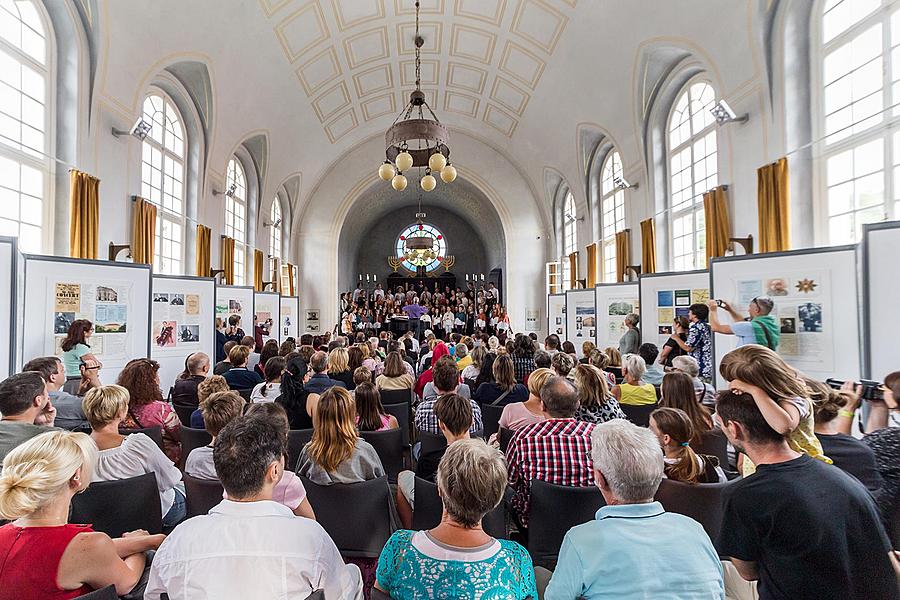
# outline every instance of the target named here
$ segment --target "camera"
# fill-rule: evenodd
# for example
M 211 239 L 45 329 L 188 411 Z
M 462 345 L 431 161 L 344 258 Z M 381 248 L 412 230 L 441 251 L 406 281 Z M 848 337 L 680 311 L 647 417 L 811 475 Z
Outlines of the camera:
M 883 393 L 880 388 L 883 384 L 876 381 L 862 379 L 859 383 L 862 387 L 861 398 L 867 401 L 883 401 Z M 830 378 L 825 381 L 832 389 L 841 389 L 845 381 L 836 379 Z
M 723 308 L 724 308 L 726 304 L 723 300 L 719 299 L 716 299 L 715 302 L 718 307 Z

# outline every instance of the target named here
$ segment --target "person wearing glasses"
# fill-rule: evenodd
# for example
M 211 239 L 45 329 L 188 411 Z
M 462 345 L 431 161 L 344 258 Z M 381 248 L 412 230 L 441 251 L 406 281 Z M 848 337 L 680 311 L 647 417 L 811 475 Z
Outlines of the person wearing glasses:
M 709 300 L 707 304 L 710 310 L 709 317 L 709 322 L 712 332 L 736 336 L 738 340 L 738 347 L 748 344 L 758 344 L 777 351 L 780 337 L 780 321 L 771 314 L 774 308 L 774 301 L 765 295 L 752 299 L 748 306 L 749 317 L 745 318 L 728 303 L 723 300 Z M 718 310 L 721 306 L 730 316 L 733 322 L 729 324 L 720 322 L 718 316 Z
M 64 367 L 66 378 L 63 390 L 68 393 L 81 395 L 80 391 L 83 376 L 82 365 L 93 364 L 99 365 L 99 361 L 93 353 L 89 341 L 94 332 L 94 327 L 91 321 L 84 319 L 79 319 L 72 322 L 67 331 L 66 337 L 61 344 L 62 353 L 61 358 Z

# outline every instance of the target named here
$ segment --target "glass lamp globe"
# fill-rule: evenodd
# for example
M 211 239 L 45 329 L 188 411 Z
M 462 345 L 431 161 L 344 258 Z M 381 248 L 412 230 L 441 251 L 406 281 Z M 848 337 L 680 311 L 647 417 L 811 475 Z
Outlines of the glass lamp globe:
M 394 166 L 389 162 L 385 161 L 378 169 L 378 174 L 381 179 L 385 181 L 389 181 L 393 178 L 396 173 Z
M 446 158 L 440 152 L 436 152 L 430 156 L 429 161 L 429 166 L 432 171 L 439 171 L 443 169 L 447 163 Z
M 457 170 L 452 164 L 448 164 L 440 170 L 440 176 L 442 181 L 446 183 L 451 183 L 456 179 L 457 175 Z
M 391 180 L 392 187 L 397 191 L 402 191 L 406 188 L 408 183 L 406 177 L 401 174 L 396 174 Z
M 424 191 L 429 192 L 436 188 L 436 180 L 434 176 L 428 174 L 422 178 L 420 183 L 421 187 Z
M 405 151 L 398 154 L 395 160 L 396 168 L 401 172 L 406 171 L 413 166 L 413 159 L 412 155 L 408 152 Z

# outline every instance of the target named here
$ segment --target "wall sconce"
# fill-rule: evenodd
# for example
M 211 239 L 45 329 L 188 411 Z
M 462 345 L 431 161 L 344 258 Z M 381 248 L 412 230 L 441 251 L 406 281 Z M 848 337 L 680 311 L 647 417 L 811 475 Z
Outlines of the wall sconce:
M 114 127 L 111 130 L 113 135 L 117 138 L 130 135 L 140 140 L 144 140 L 152 129 L 152 125 L 139 117 L 130 130 L 120 130 Z
M 265 291 L 267 287 L 271 286 L 273 291 L 275 291 L 275 286 L 276 282 L 274 281 L 264 281 L 263 284 L 263 291 Z
M 720 99 L 710 110 L 711 114 L 713 115 L 718 125 L 721 126 L 732 122 L 745 123 L 749 120 L 749 114 L 747 113 L 739 117 L 738 117 L 724 99 Z
M 622 190 L 629 189 L 637 189 L 640 185 L 636 182 L 632 184 L 627 181 L 624 177 L 614 177 L 614 185 L 618 188 Z
M 626 275 L 627 274 L 632 271 L 634 275 L 634 281 L 640 277 L 642 270 L 642 265 L 627 265 L 625 271 Z
M 223 269 L 210 269 L 210 277 L 214 279 L 220 275 L 224 275 L 225 270 Z
M 737 238 L 738 237 L 729 238 L 728 250 L 729 249 L 734 256 L 735 254 L 735 244 L 740 245 L 743 249 L 745 255 L 753 254 L 753 235 L 748 235 L 747 237 Z
M 108 252 L 108 260 L 112 262 L 117 262 L 117 255 L 124 250 L 128 251 L 126 258 L 133 259 L 131 248 L 130 244 L 115 244 L 110 241 Z M 124 260 L 119 262 L 125 262 Z
M 232 184 L 224 194 L 227 198 L 233 198 L 236 192 L 236 184 L 232 183 Z M 220 191 L 213 188 L 212 192 L 214 196 L 224 195 L 222 194 L 224 193 Z

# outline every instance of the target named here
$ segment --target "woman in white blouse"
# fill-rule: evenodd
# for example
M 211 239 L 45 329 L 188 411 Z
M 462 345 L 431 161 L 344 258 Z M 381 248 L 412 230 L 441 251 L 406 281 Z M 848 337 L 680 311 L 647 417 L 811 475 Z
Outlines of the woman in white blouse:
M 128 413 L 129 393 L 125 388 L 117 385 L 107 385 L 91 389 L 85 396 L 82 403 L 85 415 L 92 428 L 91 436 L 99 450 L 94 476 L 95 481 L 110 481 L 130 478 L 153 472 L 156 477 L 163 517 L 163 526 L 172 527 L 184 519 L 186 513 L 185 492 L 180 471 L 149 436 L 137 432 L 124 437 L 119 432 L 119 425 Z

